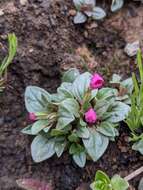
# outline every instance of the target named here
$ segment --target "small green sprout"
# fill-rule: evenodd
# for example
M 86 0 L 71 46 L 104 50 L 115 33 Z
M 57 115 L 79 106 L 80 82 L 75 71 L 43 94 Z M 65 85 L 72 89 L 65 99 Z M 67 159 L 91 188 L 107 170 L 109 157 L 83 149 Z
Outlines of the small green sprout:
M 142 55 L 141 50 L 139 50 L 137 56 L 137 62 L 139 70 L 139 80 L 134 73 L 132 74 L 133 86 L 134 88 L 130 98 L 131 98 L 131 110 L 128 115 L 128 116 L 125 121 L 127 124 L 132 133 L 132 138 L 129 139 L 133 142 L 134 142 L 132 149 L 139 151 L 142 155 L 143 153 L 143 70 L 142 59 Z
M 115 175 L 110 179 L 107 174 L 106 174 L 103 172 L 99 170 L 99 171 L 96 172 L 95 179 L 93 183 L 92 183 L 90 187 L 91 187 L 92 190 L 127 190 L 129 186 L 128 182 L 124 179 L 119 176 L 120 175 Z
M 14 33 L 10 34 L 8 34 L 8 40 L 9 46 L 8 51 L 8 55 L 5 57 L 0 65 L 0 91 L 3 91 L 4 87 L 5 80 L 6 74 L 7 69 L 10 64 L 12 61 L 16 53 L 17 47 L 17 39 Z

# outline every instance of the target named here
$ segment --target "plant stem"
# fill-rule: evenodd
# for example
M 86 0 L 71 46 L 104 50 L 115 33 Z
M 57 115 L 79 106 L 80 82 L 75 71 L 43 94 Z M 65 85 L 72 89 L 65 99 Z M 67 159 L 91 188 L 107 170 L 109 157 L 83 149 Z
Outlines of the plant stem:
M 124 178 L 126 181 L 129 181 L 139 175 L 143 172 L 143 166 L 141 167 L 130 174 Z

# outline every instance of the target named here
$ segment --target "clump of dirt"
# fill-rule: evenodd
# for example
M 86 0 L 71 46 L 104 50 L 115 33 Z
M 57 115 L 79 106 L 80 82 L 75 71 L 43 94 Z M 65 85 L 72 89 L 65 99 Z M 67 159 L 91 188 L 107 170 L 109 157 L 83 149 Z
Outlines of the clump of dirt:
M 21 129 L 27 125 L 27 116 L 24 104 L 24 92 L 27 85 L 36 85 L 42 87 L 51 92 L 55 91 L 60 82 L 60 77 L 62 69 L 68 68 L 72 66 L 76 66 L 83 70 L 88 69 L 100 72 L 106 75 L 106 78 L 110 78 L 112 73 L 121 73 L 126 77 L 134 67 L 134 59 L 130 59 L 123 53 L 123 49 L 126 43 L 124 37 L 121 35 L 119 29 L 105 23 L 109 21 L 96 23 L 90 27 L 90 22 L 86 25 L 76 26 L 72 23 L 72 18 L 69 14 L 69 10 L 74 9 L 71 1 L 58 0 L 54 1 L 50 0 L 30 0 L 23 4 L 18 0 L 0 2 L 0 8 L 4 12 L 0 17 L 0 40 L 4 44 L 6 35 L 10 32 L 15 32 L 18 38 L 19 44 L 17 55 L 13 63 L 8 70 L 8 76 L 7 87 L 4 92 L 0 97 L 0 187 L 4 190 L 18 190 L 15 180 L 21 178 L 29 178 L 40 179 L 43 181 L 52 182 L 54 188 L 58 190 L 74 190 L 82 181 L 90 182 L 93 178 L 97 169 L 101 169 L 112 175 L 115 173 L 119 173 L 123 176 L 142 165 L 143 157 L 137 153 L 131 150 L 131 145 L 125 140 L 129 133 L 124 127 L 121 131 L 121 134 L 116 143 L 112 143 L 103 157 L 96 163 L 89 161 L 84 169 L 78 168 L 72 161 L 66 152 L 59 160 L 56 157 L 35 165 L 31 158 L 30 149 L 31 138 L 22 134 Z M 87 60 L 93 64 L 91 68 L 80 63 L 79 60 L 85 60 L 81 47 L 85 48 L 84 50 Z M 135 178 L 133 185 L 137 185 L 139 178 Z

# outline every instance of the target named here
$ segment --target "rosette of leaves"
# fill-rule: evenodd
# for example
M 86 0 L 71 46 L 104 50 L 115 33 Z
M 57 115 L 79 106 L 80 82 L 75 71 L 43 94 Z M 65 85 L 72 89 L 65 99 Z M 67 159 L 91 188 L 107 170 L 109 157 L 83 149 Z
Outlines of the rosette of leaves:
M 73 2 L 76 8 L 77 12 L 77 13 L 74 18 L 74 23 L 76 24 L 80 24 L 86 22 L 87 18 L 89 17 L 93 19 L 94 20 L 98 20 L 103 19 L 106 15 L 105 11 L 101 8 L 96 6 L 96 1 L 94 0 L 73 0 Z
M 0 92 L 2 92 L 5 87 L 6 73 L 8 67 L 12 61 L 16 53 L 17 47 L 17 39 L 14 33 L 10 34 L 8 34 L 8 44 L 9 42 L 8 54 L 3 60 L 0 64 Z
M 133 91 L 131 95 L 131 110 L 129 113 L 127 118 L 125 122 L 126 122 L 128 126 L 132 133 L 132 138 L 131 136 L 130 141 L 132 141 L 134 143 L 132 147 L 133 149 L 139 151 L 142 155 L 143 153 L 143 72 L 142 57 L 141 50 L 139 50 L 137 56 L 137 63 L 139 70 L 139 78 L 138 80 L 136 76 L 133 72 L 132 78 L 133 82 Z
M 98 172 L 97 170 L 94 181 L 91 185 L 92 186 L 90 186 L 92 190 L 127 190 L 129 186 L 128 182 L 122 178 L 118 175 L 115 175 L 110 179 L 108 175 L 103 172 L 99 170 Z
M 63 154 L 64 151 L 68 151 L 78 166 L 82 167 L 86 164 L 86 159 L 91 159 L 96 162 L 104 153 L 108 146 L 110 140 L 114 141 L 118 133 L 117 127 L 120 121 L 124 120 L 130 109 L 128 105 L 123 102 L 116 100 L 118 94 L 118 90 L 114 88 L 104 88 L 91 90 L 89 86 L 92 75 L 88 72 L 80 74 L 77 69 L 71 69 L 63 75 L 62 82 L 61 86 L 57 89 L 57 93 L 53 94 L 49 93 L 43 89 L 34 86 L 30 86 L 26 88 L 25 97 L 25 103 L 27 111 L 36 115 L 36 121 L 30 125 L 25 128 L 22 132 L 31 135 L 36 135 L 31 145 L 32 156 L 35 162 L 40 162 L 49 158 L 55 154 L 59 157 Z M 84 114 L 91 107 L 95 109 L 98 119 L 98 120 L 94 125 L 90 125 L 85 122 Z

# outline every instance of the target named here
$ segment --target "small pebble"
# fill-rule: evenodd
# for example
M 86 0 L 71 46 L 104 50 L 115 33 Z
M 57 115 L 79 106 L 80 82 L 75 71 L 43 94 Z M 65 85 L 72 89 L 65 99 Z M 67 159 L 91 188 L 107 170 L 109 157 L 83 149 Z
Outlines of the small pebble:
M 136 41 L 132 43 L 128 43 L 125 47 L 124 52 L 130 57 L 135 56 L 136 55 L 139 48 L 140 48 L 140 44 L 139 41 Z
M 20 4 L 23 6 L 27 4 L 29 2 L 26 0 L 20 0 Z
M 72 9 L 70 10 L 69 11 L 69 16 L 75 16 L 76 14 L 76 10 Z
M 3 16 L 4 14 L 4 13 L 3 9 L 0 9 L 0 16 Z

